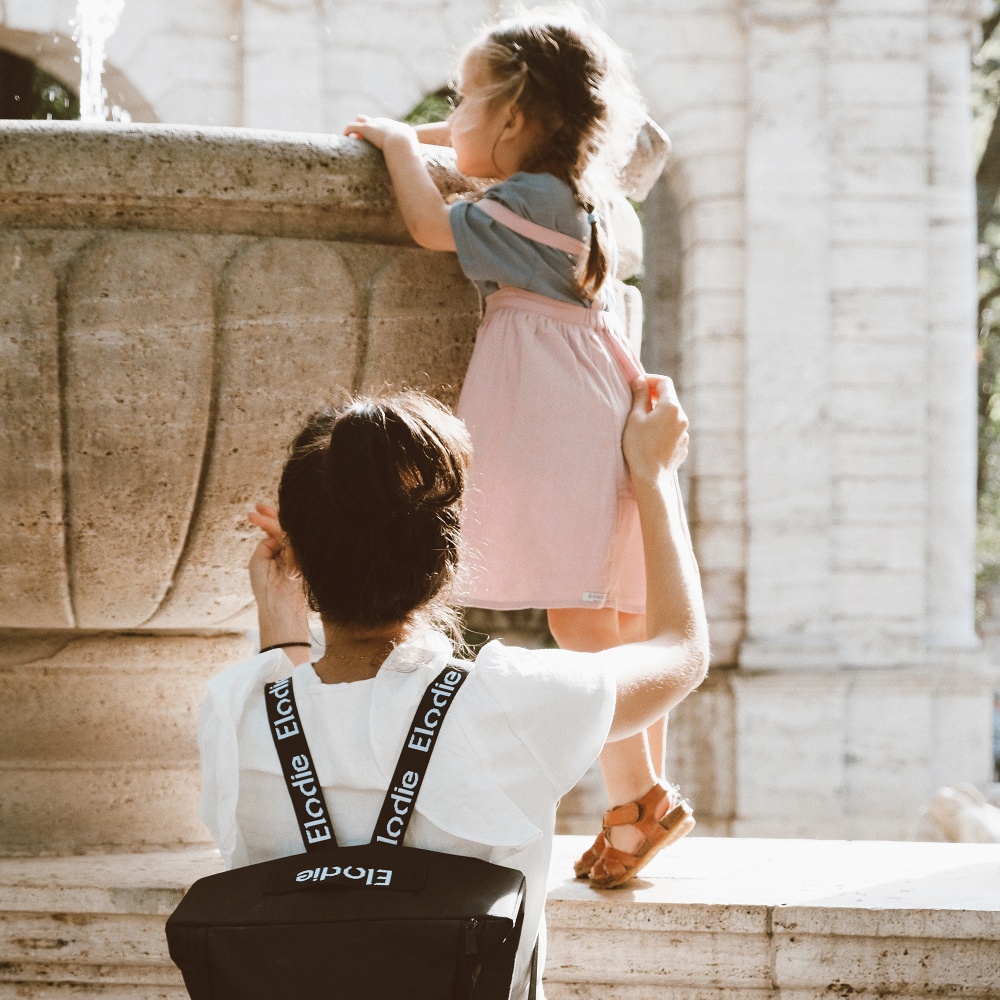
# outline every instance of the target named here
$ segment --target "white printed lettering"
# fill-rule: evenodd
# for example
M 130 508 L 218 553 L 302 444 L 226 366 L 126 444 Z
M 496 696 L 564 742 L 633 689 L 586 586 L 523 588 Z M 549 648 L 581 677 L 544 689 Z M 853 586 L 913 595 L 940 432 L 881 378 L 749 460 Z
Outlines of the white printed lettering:
M 411 790 L 415 788 L 419 782 L 419 776 L 416 772 L 410 771 L 406 771 L 402 777 L 402 783 L 405 788 Z
M 412 735 L 407 745 L 411 749 L 427 753 L 430 749 L 431 745 L 431 741 L 429 739 L 422 741 L 417 735 Z
M 300 731 L 299 727 L 296 721 L 294 719 L 283 722 L 278 722 L 274 726 L 278 739 L 285 739 L 289 737 L 297 735 Z

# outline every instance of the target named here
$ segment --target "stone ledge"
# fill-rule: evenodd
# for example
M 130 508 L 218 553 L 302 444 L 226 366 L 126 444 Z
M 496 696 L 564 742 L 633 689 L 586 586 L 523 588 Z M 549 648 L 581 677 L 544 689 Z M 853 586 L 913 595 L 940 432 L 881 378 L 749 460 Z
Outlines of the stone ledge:
M 560 836 L 556 843 L 547 910 L 550 937 L 545 987 L 551 1000 L 624 997 L 642 1000 L 800 998 L 857 993 L 874 996 L 987 998 L 1000 995 L 1000 846 L 878 842 L 687 839 L 657 858 L 632 888 L 601 893 L 563 876 L 590 839 Z M 220 868 L 215 851 L 0 860 L 0 996 L 48 997 L 88 995 L 117 1000 L 180 999 L 186 995 L 167 954 L 162 924 L 191 881 Z

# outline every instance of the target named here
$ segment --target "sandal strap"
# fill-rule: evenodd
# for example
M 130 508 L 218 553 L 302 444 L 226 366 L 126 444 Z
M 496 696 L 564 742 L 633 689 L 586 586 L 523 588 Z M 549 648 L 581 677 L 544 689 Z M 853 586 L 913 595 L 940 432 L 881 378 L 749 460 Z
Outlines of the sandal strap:
M 656 783 L 640 798 L 628 803 L 611 808 L 603 816 L 603 827 L 626 825 L 642 826 L 644 818 L 655 816 L 656 808 L 666 797 L 668 801 L 668 812 L 676 803 L 673 799 L 680 799 L 679 795 L 673 787 Z

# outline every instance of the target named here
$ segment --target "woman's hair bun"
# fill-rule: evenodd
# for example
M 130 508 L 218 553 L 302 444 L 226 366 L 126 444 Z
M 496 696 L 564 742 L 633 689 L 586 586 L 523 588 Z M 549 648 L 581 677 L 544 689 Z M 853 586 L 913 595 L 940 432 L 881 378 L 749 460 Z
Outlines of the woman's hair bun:
M 293 443 L 279 486 L 279 518 L 301 566 L 312 606 L 326 620 L 343 625 L 369 627 L 401 621 L 423 611 L 433 617 L 434 605 L 442 604 L 457 569 L 461 505 L 471 448 L 465 426 L 441 404 L 425 394 L 411 391 L 391 395 L 357 398 L 337 409 L 326 409 L 313 415 Z

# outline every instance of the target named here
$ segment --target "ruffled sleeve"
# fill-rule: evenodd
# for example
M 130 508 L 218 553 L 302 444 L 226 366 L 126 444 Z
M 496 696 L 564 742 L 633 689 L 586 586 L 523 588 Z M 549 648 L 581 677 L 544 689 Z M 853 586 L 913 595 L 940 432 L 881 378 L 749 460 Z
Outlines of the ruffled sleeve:
M 201 784 L 199 814 L 215 841 L 228 867 L 236 867 L 246 863 L 245 854 L 236 819 L 239 794 L 239 774 L 240 756 L 237 728 L 251 694 L 267 682 L 291 672 L 291 664 L 279 650 L 253 657 L 228 668 L 210 681 L 198 719 L 198 739 L 201 762 Z
M 600 754 L 609 733 L 615 708 L 616 690 L 613 674 L 595 665 L 590 655 L 560 650 L 528 650 L 492 641 L 479 653 L 476 671 L 479 679 L 505 713 L 508 725 L 534 760 L 556 795 L 560 797 L 576 785 Z

